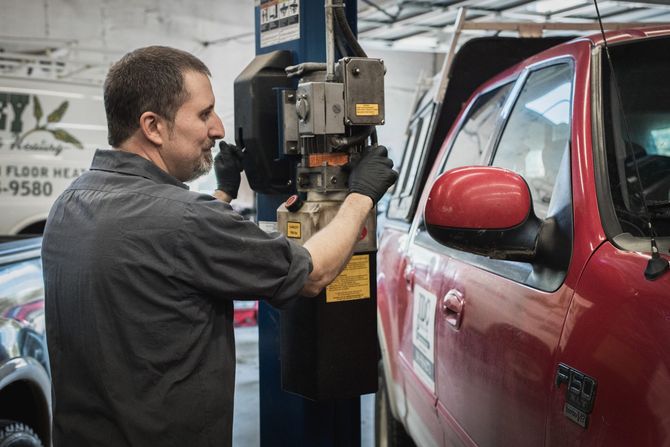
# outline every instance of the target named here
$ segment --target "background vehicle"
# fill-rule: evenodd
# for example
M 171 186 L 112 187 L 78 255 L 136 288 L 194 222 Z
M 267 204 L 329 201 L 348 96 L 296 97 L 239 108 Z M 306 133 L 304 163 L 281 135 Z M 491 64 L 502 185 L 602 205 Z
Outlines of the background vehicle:
M 244 301 L 236 300 L 234 303 L 234 317 L 233 322 L 235 327 L 257 326 L 258 306 L 258 301 Z
M 652 446 L 670 444 L 670 352 L 664 342 L 670 335 L 670 273 L 646 277 L 654 235 L 662 265 L 670 248 L 670 111 L 666 101 L 669 64 L 663 55 L 670 49 L 669 27 L 608 34 L 615 77 L 604 54 L 601 36 L 577 39 L 537 54 L 485 82 L 463 106 L 437 154 L 425 150 L 410 172 L 403 172 L 389 207 L 388 222 L 380 243 L 378 286 L 379 337 L 383 355 L 382 386 L 378 395 L 378 438 L 392 446 L 410 442 L 406 433 L 419 445 L 565 445 Z
M 57 80 L 26 77 L 0 76 L 0 234 L 41 234 L 50 208 L 56 198 L 76 177 L 89 168 L 95 149 L 107 147 L 107 130 L 101 85 L 66 82 Z
M 13 445 L 31 446 L 50 445 L 51 397 L 49 367 L 45 335 L 44 316 L 44 295 L 40 255 L 41 239 L 22 239 L 0 244 L 0 446 Z

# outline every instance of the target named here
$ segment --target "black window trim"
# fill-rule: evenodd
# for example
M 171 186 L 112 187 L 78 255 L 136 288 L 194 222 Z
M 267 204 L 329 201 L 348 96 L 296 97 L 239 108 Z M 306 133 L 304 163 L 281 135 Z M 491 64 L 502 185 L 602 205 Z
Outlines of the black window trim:
M 602 47 L 598 46 L 592 51 L 591 62 L 592 69 L 591 74 L 592 130 L 592 147 L 594 159 L 594 171 L 599 212 L 603 229 L 607 238 L 612 241 L 623 232 L 614 210 L 613 201 L 609 185 L 609 176 L 607 170 L 607 162 L 604 126 L 603 99 L 603 91 L 602 52 Z

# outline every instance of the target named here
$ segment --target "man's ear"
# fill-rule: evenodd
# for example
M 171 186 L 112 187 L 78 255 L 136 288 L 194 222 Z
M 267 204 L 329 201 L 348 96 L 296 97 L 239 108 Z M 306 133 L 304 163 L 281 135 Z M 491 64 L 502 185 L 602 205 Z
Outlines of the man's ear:
M 157 146 L 162 146 L 167 132 L 167 124 L 164 118 L 153 112 L 147 111 L 140 116 L 140 128 L 145 138 Z

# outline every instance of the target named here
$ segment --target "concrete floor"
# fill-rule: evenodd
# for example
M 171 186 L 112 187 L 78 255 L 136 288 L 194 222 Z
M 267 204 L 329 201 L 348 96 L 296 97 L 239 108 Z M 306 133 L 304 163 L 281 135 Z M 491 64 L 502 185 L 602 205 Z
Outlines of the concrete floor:
M 233 432 L 233 446 L 238 447 L 260 447 L 259 418 L 259 388 L 258 335 L 257 327 L 235 328 L 237 359 L 235 406 Z M 362 396 L 361 401 L 361 447 L 372 447 L 374 443 L 374 394 Z

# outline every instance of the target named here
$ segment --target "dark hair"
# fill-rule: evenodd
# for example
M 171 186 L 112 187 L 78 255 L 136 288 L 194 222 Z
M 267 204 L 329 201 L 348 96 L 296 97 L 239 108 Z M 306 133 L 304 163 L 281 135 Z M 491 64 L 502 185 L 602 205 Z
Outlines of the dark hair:
M 129 138 L 139 127 L 139 118 L 144 112 L 151 111 L 173 123 L 178 109 L 188 98 L 188 93 L 185 89 L 183 74 L 188 71 L 194 71 L 211 76 L 210 71 L 201 60 L 189 53 L 173 48 L 161 46 L 152 46 L 137 49 L 125 55 L 110 68 L 104 83 L 104 101 L 108 126 L 108 141 L 111 146 L 117 147 Z

